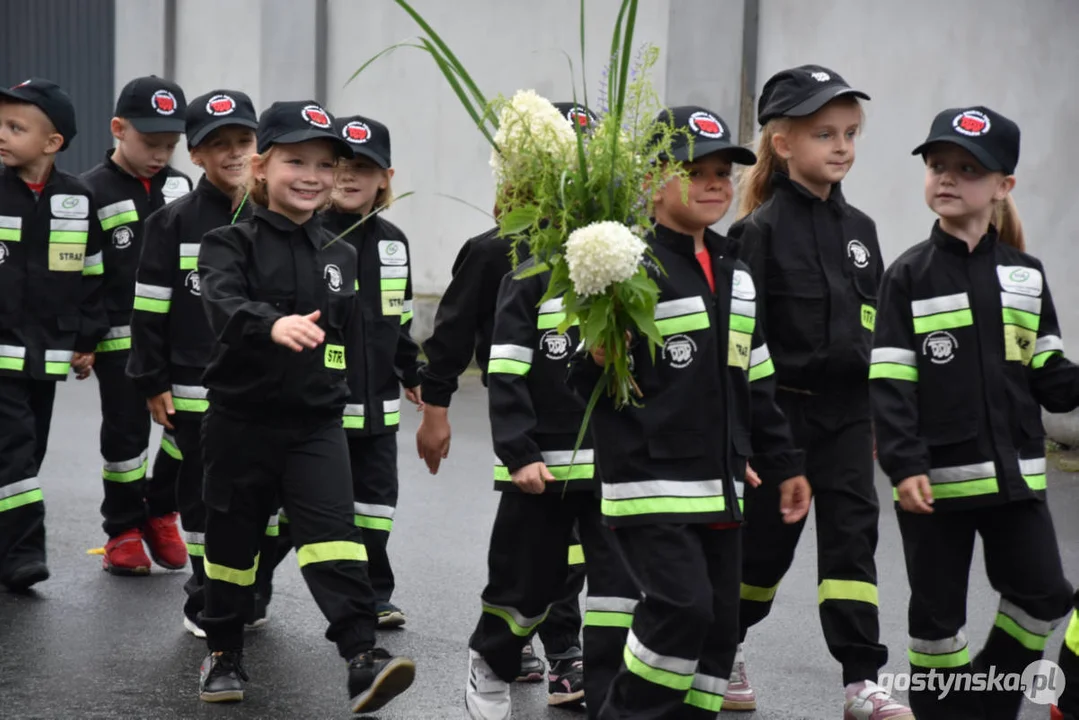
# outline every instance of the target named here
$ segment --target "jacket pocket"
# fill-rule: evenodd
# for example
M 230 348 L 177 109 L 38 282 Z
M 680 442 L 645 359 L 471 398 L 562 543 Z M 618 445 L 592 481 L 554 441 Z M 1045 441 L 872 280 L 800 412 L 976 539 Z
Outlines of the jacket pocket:
M 326 320 L 328 326 L 338 330 L 343 330 L 347 327 L 349 319 L 351 315 L 355 295 L 350 294 L 348 295 L 331 295 L 329 299 Z
M 977 438 L 979 433 L 979 418 L 969 415 L 947 418 L 936 417 L 921 424 L 921 433 L 928 446 L 946 446 L 960 444 Z

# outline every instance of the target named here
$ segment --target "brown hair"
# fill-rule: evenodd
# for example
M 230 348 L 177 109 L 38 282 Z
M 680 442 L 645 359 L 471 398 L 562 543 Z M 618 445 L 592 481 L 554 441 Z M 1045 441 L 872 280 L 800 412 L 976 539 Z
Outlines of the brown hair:
M 788 132 L 791 124 L 789 118 L 774 118 L 764 125 L 756 150 L 757 162 L 753 165 L 746 167 L 740 174 L 738 184 L 739 206 L 736 220 L 748 215 L 770 198 L 772 192 L 771 185 L 772 175 L 778 171 L 786 171 L 786 163 L 775 151 L 772 140 L 777 132 Z
M 392 187 L 392 180 L 389 175 L 388 169 L 382 169 L 386 180 L 386 187 L 377 189 L 370 213 L 380 209 L 384 210 L 389 209 L 395 199 Z M 331 193 L 331 197 L 328 207 L 336 207 L 336 203 L 333 200 L 333 196 Z
M 1003 200 L 995 204 L 993 215 L 993 223 L 997 229 L 1000 242 L 1017 249 L 1022 252 L 1026 251 L 1024 233 L 1015 202 L 1010 192 Z
M 268 209 L 269 204 L 268 187 L 266 180 L 257 178 L 254 169 L 254 165 L 257 161 L 264 170 L 274 153 L 275 146 L 271 146 L 266 152 L 253 155 L 249 160 L 251 168 L 251 172 L 246 185 L 245 191 L 249 200 Z

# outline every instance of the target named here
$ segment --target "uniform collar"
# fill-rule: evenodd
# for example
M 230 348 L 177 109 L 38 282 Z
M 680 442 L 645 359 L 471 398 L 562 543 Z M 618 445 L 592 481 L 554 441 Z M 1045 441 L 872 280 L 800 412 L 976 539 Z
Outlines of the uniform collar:
M 335 235 L 348 229 L 363 217 L 357 214 L 343 212 L 331 206 L 320 215 L 326 227 L 333 231 Z M 380 216 L 375 215 L 353 230 L 348 236 L 356 239 L 365 237 L 375 226 Z
M 971 253 L 966 242 L 948 233 L 941 228 L 939 218 L 934 224 L 931 233 L 931 239 L 935 246 L 943 250 L 963 257 L 992 252 L 997 243 L 998 233 L 994 225 L 990 224 L 988 230 Z
M 143 179 L 131 174 L 117 163 L 113 159 L 115 148 L 106 151 L 104 161 L 104 165 L 114 172 L 126 178 L 142 183 Z M 151 185 L 152 189 L 162 187 L 168 176 L 171 166 L 167 165 L 152 177 L 148 179 Z
M 838 213 L 844 212 L 847 208 L 847 203 L 842 192 L 841 183 L 833 184 L 829 197 L 826 201 L 821 199 L 799 183 L 794 181 L 786 172 L 778 171 L 772 174 L 771 185 L 774 190 L 783 190 L 794 196 L 811 203 L 820 203 L 825 204 Z
M 655 223 L 654 236 L 657 242 L 680 254 L 690 257 L 696 257 L 695 246 L 693 236 L 681 233 L 661 224 Z M 707 228 L 704 234 L 704 240 L 706 247 L 712 255 L 721 254 L 724 244 L 724 237 Z
M 0 164 L 0 177 L 7 179 L 10 182 L 17 182 L 29 191 L 27 183 L 19 176 L 17 168 L 11 168 Z M 44 185 L 47 189 L 52 186 L 58 181 L 59 177 L 58 171 L 54 163 L 46 177 Z
M 221 190 L 204 175 L 200 177 L 196 187 L 196 191 L 210 199 L 228 204 L 229 208 L 232 208 L 233 199 Z
M 317 231 L 320 226 L 320 219 L 317 213 L 303 225 L 298 225 L 285 216 L 270 210 L 260 205 L 254 205 L 253 216 L 280 232 L 284 234 L 290 234 L 302 230 L 316 250 L 322 250 L 322 240 L 319 236 Z

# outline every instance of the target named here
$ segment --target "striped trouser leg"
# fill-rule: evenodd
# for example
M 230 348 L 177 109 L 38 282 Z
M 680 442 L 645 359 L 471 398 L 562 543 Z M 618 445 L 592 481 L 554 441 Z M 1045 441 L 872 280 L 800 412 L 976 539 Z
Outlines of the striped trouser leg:
M 97 377 L 101 409 L 100 449 L 104 462 L 102 473 L 104 496 L 101 508 L 104 530 L 111 537 L 144 526 L 147 514 L 146 501 L 147 454 L 151 422 L 145 399 L 125 373 L 127 350 L 119 350 L 100 354 L 95 361 L 94 372 Z
M 378 602 L 389 602 L 395 588 L 395 579 L 387 549 L 394 522 L 398 495 L 397 442 L 396 432 L 369 436 L 349 436 L 348 442 L 353 485 L 355 524 L 361 529 L 368 555 L 368 574 Z
M 1061 649 L 1058 662 L 1066 681 L 1063 694 L 1059 698 L 1057 705 L 1064 714 L 1067 720 L 1079 720 L 1079 593 L 1076 593 L 1074 604 L 1075 608 L 1072 612 Z
M 551 661 L 582 656 L 581 640 L 582 620 L 580 605 L 580 596 L 584 589 L 587 569 L 583 547 L 578 533 L 575 527 L 567 552 L 568 571 L 561 590 L 553 600 L 546 619 L 539 627 L 537 633 L 543 644 L 546 656 Z M 575 495 L 565 500 L 575 507 L 579 506 L 582 497 Z
M 182 457 L 174 493 L 175 501 L 179 511 L 192 572 L 184 587 L 187 597 L 183 610 L 189 619 L 195 622 L 205 603 L 204 591 L 205 579 L 204 570 L 206 511 L 202 496 L 204 469 L 202 455 L 201 430 L 202 413 L 177 412 L 173 419 L 174 432 L 163 436 L 162 447 L 168 452 L 174 451 L 176 457 Z
M 51 403 L 34 403 L 35 392 L 47 384 L 27 379 L 0 377 L 0 581 L 28 562 L 44 561 L 46 557 L 44 520 L 45 511 L 41 487 L 37 477 L 38 461 L 37 429 L 39 425 L 48 426 L 48 417 L 38 417 L 42 413 L 51 413 Z M 48 382 L 48 389 L 53 389 L 55 383 Z
M 182 458 L 175 435 L 167 430 L 163 433 L 161 443 L 157 448 L 147 480 L 145 493 L 148 513 L 149 517 L 160 517 L 178 511 L 178 496 Z M 201 414 L 191 413 L 200 419 Z

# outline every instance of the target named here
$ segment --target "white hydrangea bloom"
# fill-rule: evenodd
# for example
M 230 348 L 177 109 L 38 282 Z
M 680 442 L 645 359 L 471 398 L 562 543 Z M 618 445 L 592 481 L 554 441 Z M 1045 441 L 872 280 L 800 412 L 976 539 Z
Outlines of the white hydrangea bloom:
M 573 126 L 552 103 L 532 90 L 519 90 L 500 112 L 499 127 L 493 139 L 502 152 L 492 149 L 490 164 L 494 172 L 496 181 L 504 180 L 516 155 L 546 153 L 559 161 L 572 162 L 576 146 L 576 136 Z
M 608 289 L 612 284 L 629 279 L 635 274 L 646 249 L 646 244 L 627 227 L 621 223 L 613 221 L 604 221 L 590 224 L 571 233 L 565 245 L 565 255 L 571 281 L 577 293 L 582 297 L 600 294 Z

